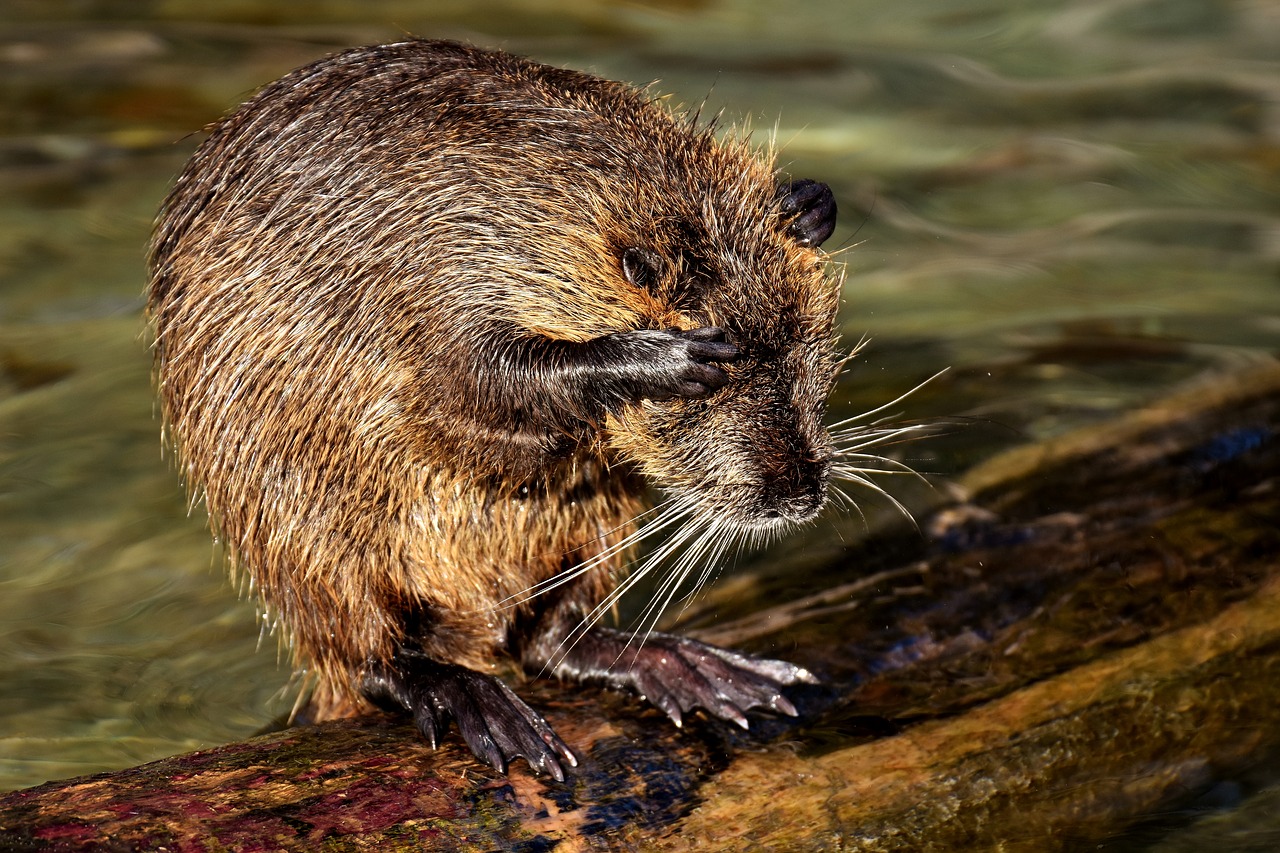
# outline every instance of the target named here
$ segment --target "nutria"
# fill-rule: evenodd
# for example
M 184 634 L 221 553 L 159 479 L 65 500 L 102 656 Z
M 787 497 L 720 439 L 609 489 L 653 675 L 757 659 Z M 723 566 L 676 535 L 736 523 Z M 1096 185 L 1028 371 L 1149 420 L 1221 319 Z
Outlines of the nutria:
M 559 779 L 575 754 L 493 672 L 503 654 L 536 672 L 633 689 L 679 722 L 693 707 L 741 724 L 752 707 L 795 714 L 781 687 L 813 678 L 804 669 L 646 630 L 640 637 L 598 625 L 636 539 L 659 532 L 688 547 L 687 566 L 718 550 L 813 519 L 825 502 L 833 445 L 821 422 L 836 369 L 833 323 L 840 289 L 817 248 L 833 231 L 837 205 L 825 184 L 779 179 L 770 156 L 629 86 L 455 43 L 413 40 L 343 52 L 287 74 L 212 128 L 164 201 L 150 251 L 149 315 L 154 325 L 155 370 L 167 430 L 187 485 L 202 497 L 232 565 L 247 571 L 267 610 L 292 639 L 298 665 L 314 675 L 313 718 L 326 719 L 380 706 L 407 710 L 434 746 L 452 718 L 476 755 L 502 771 L 516 755 Z M 648 482 L 668 499 L 646 516 Z

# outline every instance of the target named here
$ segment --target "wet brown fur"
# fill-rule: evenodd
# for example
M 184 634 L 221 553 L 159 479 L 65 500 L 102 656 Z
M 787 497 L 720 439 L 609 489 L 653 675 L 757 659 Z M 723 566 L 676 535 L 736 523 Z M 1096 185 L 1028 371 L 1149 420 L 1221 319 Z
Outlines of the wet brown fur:
M 831 327 L 839 292 L 819 253 L 784 237 L 777 214 L 773 163 L 735 136 L 722 140 L 632 87 L 453 44 L 412 41 L 352 51 L 292 72 L 214 127 L 164 204 L 152 247 L 149 312 L 155 329 L 155 368 L 166 423 L 185 481 L 203 500 L 233 564 L 248 572 L 266 607 L 292 640 L 298 664 L 318 676 L 318 717 L 335 716 L 365 707 L 355 689 L 368 660 L 386 660 L 422 619 L 430 623 L 422 649 L 432 657 L 488 672 L 503 651 L 516 656 L 544 621 L 578 619 L 613 588 L 625 559 L 618 554 L 566 587 L 515 606 L 502 602 L 619 542 L 646 506 L 645 479 L 747 527 L 768 527 L 756 508 L 760 484 L 789 464 L 787 453 L 830 453 L 820 419 L 834 369 Z M 492 352 L 539 338 L 580 341 L 623 330 L 721 326 L 743 346 L 744 360 L 726 367 L 731 385 L 706 400 L 643 401 L 603 416 L 553 394 L 521 394 L 520 377 L 504 375 Z M 666 261 L 658 285 L 641 289 L 625 281 L 617 258 L 630 246 L 654 247 Z

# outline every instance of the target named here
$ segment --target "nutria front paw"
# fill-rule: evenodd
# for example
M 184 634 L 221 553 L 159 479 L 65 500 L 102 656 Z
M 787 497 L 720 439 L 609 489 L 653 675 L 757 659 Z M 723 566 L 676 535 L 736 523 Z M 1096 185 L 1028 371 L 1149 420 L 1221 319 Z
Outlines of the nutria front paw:
M 695 708 L 701 708 L 718 717 L 748 728 L 745 711 L 759 707 L 792 716 L 797 714 L 795 707 L 781 692 L 782 685 L 816 682 L 816 678 L 805 669 L 783 661 L 755 658 L 678 636 L 654 634 L 648 638 L 636 656 L 629 673 L 634 689 L 668 715 L 677 726 L 682 725 L 683 715 Z
M 738 347 L 726 340 L 724 331 L 716 327 L 702 327 L 697 329 L 638 330 L 610 336 L 621 357 L 618 368 L 630 398 L 634 400 L 647 399 L 661 401 L 677 398 L 698 399 L 709 396 L 728 382 L 728 374 L 718 365 L 736 360 L 740 354 Z
M 800 683 L 817 683 L 816 677 L 803 668 L 784 661 L 755 658 L 683 637 L 653 632 L 642 638 L 611 629 L 595 627 L 580 638 L 558 668 L 566 674 L 635 691 L 666 713 L 679 726 L 685 715 L 696 707 L 747 728 L 746 712 L 752 708 L 763 708 L 791 716 L 796 716 L 795 706 L 782 694 L 782 686 Z
M 391 663 L 373 665 L 363 681 L 362 692 L 367 699 L 385 709 L 410 711 L 418 728 L 435 749 L 439 745 L 450 719 L 456 720 L 463 737 L 476 757 L 504 774 L 511 759 L 522 756 L 535 771 L 548 773 L 558 781 L 565 781 L 562 760 L 572 767 L 577 765 L 576 757 L 539 714 L 532 709 L 499 679 L 460 666 L 440 663 L 416 652 L 401 651 Z
M 822 244 L 834 231 L 837 215 L 837 207 L 832 190 L 825 184 L 806 179 L 785 184 L 778 189 L 781 197 L 779 204 L 784 220 L 788 220 L 787 232 L 802 245 L 816 247 Z

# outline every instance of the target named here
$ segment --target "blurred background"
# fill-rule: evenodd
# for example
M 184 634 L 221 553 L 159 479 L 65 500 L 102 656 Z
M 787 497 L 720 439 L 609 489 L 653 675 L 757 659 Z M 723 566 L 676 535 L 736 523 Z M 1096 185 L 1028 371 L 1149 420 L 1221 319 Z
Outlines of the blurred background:
M 783 5 L 773 0 L 423 0 L 367 1 L 5 0 L 0 5 L 0 790 L 127 765 L 247 736 L 292 705 L 276 638 L 226 580 L 200 511 L 190 517 L 170 459 L 162 455 L 143 328 L 144 253 L 154 212 L 206 125 L 284 71 L 350 45 L 417 35 L 461 39 L 659 89 L 685 105 L 702 103 L 777 140 L 784 171 L 829 182 L 840 202 L 841 226 L 827 246 L 849 264 L 841 326 L 848 344 L 867 336 L 871 343 L 843 379 L 832 417 L 847 416 L 891 400 L 945 366 L 950 372 L 895 408 L 907 417 L 963 417 L 973 426 L 908 448 L 905 459 L 940 482 L 994 451 L 1115 415 L 1189 380 L 1277 357 L 1280 329 L 1280 6 L 1269 0 L 818 0 Z

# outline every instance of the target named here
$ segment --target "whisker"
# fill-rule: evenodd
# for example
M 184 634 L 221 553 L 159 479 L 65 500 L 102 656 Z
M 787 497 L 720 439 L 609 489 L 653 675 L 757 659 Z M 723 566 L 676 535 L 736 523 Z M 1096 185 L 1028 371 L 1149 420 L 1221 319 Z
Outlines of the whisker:
M 908 509 L 903 504 L 880 485 L 863 474 L 859 473 L 862 469 L 852 468 L 840 470 L 838 465 L 833 471 L 840 479 L 857 484 L 879 495 L 889 502 L 894 508 L 918 528 L 918 524 Z M 873 473 L 885 473 L 880 470 Z
M 720 550 L 717 546 L 721 539 L 722 525 L 712 518 L 697 526 L 697 536 L 690 547 L 683 552 L 669 571 L 661 586 L 635 624 L 637 629 L 628 641 L 626 649 L 630 647 L 632 639 L 639 637 L 638 649 L 642 647 L 656 627 L 657 622 L 668 608 L 697 562 L 704 562 L 703 580 L 712 567 L 718 563 Z M 713 553 L 710 560 L 704 559 L 709 551 Z M 695 594 L 699 586 L 695 585 L 690 595 Z
M 623 654 L 638 639 L 637 650 L 641 649 L 655 628 L 658 620 L 670 604 L 702 550 L 702 544 L 705 540 L 704 536 L 700 536 L 691 549 L 684 552 L 667 571 L 664 578 L 643 611 L 633 624 L 634 629 L 623 650 Z M 615 663 L 622 657 L 621 653 Z
M 849 495 L 841 488 L 833 484 L 829 487 L 833 494 L 837 495 L 845 504 L 849 508 L 856 512 L 859 516 L 864 526 L 867 524 L 867 518 L 865 513 L 861 506 Z
M 739 539 L 739 534 L 723 525 L 717 524 L 708 531 L 710 536 L 714 538 L 712 545 L 712 553 L 710 559 L 704 560 L 702 572 L 682 600 L 681 614 L 707 584 L 714 581 L 722 566 L 722 561 L 726 551 Z
M 851 472 L 859 474 L 882 474 L 888 476 L 910 475 L 922 479 L 923 475 L 905 462 L 887 457 L 864 454 L 841 454 L 832 468 L 833 475 L 843 472 Z
M 903 393 L 893 400 L 858 415 L 847 418 L 833 424 L 829 428 L 833 430 L 865 419 L 897 405 L 947 372 L 950 368 L 944 368 L 932 376 L 924 380 L 911 389 Z
M 886 418 L 867 424 L 850 424 L 832 429 L 831 434 L 835 441 L 849 440 L 867 437 L 890 438 L 913 433 L 930 432 L 937 428 L 938 423 L 931 421 L 891 421 Z
M 693 569 L 695 564 L 701 563 L 702 568 L 697 578 L 690 584 L 684 585 L 688 591 L 681 597 L 681 613 L 704 587 L 710 578 L 719 571 L 726 546 L 726 538 L 732 535 L 721 523 L 713 522 L 707 526 L 702 536 L 691 553 L 691 559 L 683 561 L 687 564 L 685 576 Z M 682 584 L 686 578 L 681 577 Z
M 663 542 L 656 550 L 644 557 L 628 576 L 586 615 L 580 620 L 579 624 L 566 634 L 549 656 L 543 672 L 558 667 L 581 638 L 611 610 L 615 607 L 623 596 L 661 563 L 690 536 L 696 525 L 686 525 L 676 531 L 675 535 Z M 646 536 L 684 520 L 696 510 L 690 498 L 670 501 L 670 512 L 646 526 Z
M 856 356 L 870 343 L 870 339 L 865 333 L 853 347 L 852 347 L 837 360 L 833 374 L 833 378 L 839 377 Z
M 573 580 L 603 564 L 647 538 L 681 520 L 686 513 L 682 511 L 673 498 L 639 514 L 634 521 L 662 510 L 659 514 L 614 544 L 589 559 L 576 564 L 564 571 L 499 601 L 498 608 L 504 608 L 517 606 Z
M 669 554 L 678 549 L 683 548 L 675 563 L 670 567 L 651 600 L 635 624 L 643 625 L 660 598 L 666 594 L 667 600 L 679 585 L 692 563 L 696 561 L 705 549 L 705 544 L 710 536 L 714 536 L 716 524 L 712 521 L 705 521 L 700 519 L 686 529 L 665 553 Z M 666 605 L 664 603 L 653 619 L 654 624 Z

